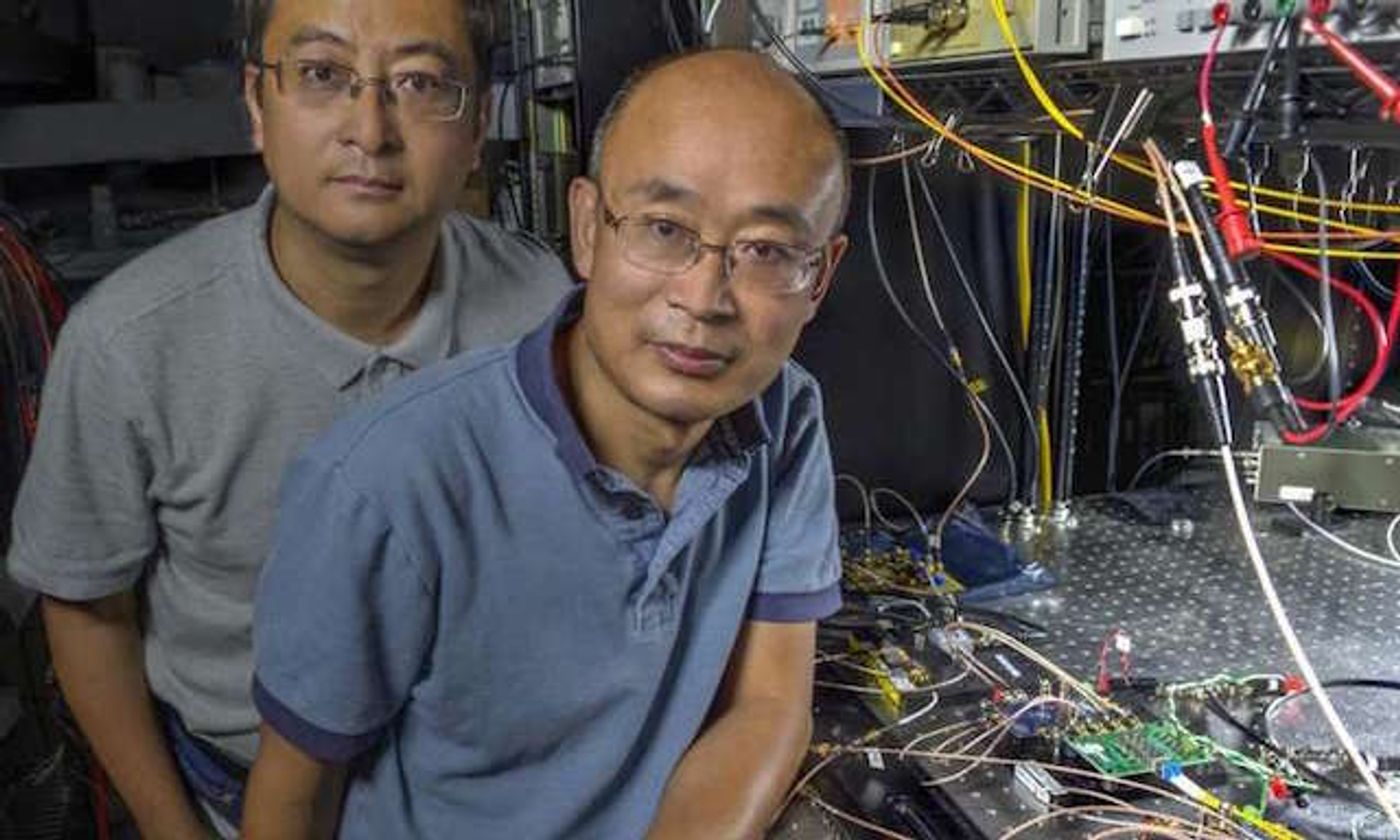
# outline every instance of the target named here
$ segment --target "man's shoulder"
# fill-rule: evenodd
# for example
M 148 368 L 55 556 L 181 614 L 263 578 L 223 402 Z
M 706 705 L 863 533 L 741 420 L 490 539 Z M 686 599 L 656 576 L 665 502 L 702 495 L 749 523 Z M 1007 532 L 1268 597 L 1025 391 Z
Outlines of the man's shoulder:
M 188 307 L 198 305 L 201 291 L 226 280 L 245 275 L 252 270 L 248 233 L 257 211 L 255 207 L 248 207 L 210 220 L 155 246 L 114 271 L 97 284 L 74 308 L 70 320 L 82 325 L 93 337 L 104 343 L 136 322 L 146 322 L 166 316 L 173 320 L 182 320 L 188 313 Z
M 547 244 L 529 232 L 509 229 L 493 221 L 481 219 L 462 212 L 452 212 L 445 219 L 447 226 L 463 247 L 482 252 L 506 260 L 527 263 L 552 260 L 557 261 L 557 256 Z
M 384 468 L 401 469 L 417 458 L 431 458 L 473 424 L 494 422 L 492 417 L 512 402 L 517 389 L 514 371 L 515 345 L 511 343 L 468 352 L 428 367 L 389 386 L 380 397 L 333 424 L 328 431 L 305 450 L 304 457 L 323 466 L 344 468 L 351 472 L 374 475 Z
M 789 398 L 794 398 L 800 395 L 820 395 L 820 387 L 816 378 L 796 361 L 789 359 L 784 364 L 776 383 L 780 385 L 784 394 Z
M 568 271 L 553 249 L 528 232 L 507 229 L 497 223 L 472 217 L 464 213 L 457 212 L 448 215 L 444 223 L 450 239 L 460 251 L 460 264 L 468 268 L 467 276 L 473 291 L 479 292 L 494 289 L 519 293 L 542 289 L 552 297 L 572 284 Z
M 800 434 L 801 429 L 815 422 L 820 422 L 823 411 L 821 389 L 815 377 L 795 361 L 789 360 L 783 366 L 779 374 L 759 398 L 763 416 L 776 448 L 782 448 L 792 434 Z
M 445 223 L 445 242 L 456 250 L 448 262 L 457 267 L 459 291 L 465 304 L 457 308 L 458 329 L 468 347 L 483 347 L 513 340 L 536 324 L 555 308 L 559 300 L 573 285 L 572 279 L 557 255 L 539 240 L 522 232 L 508 230 L 494 223 L 455 213 L 448 216 Z

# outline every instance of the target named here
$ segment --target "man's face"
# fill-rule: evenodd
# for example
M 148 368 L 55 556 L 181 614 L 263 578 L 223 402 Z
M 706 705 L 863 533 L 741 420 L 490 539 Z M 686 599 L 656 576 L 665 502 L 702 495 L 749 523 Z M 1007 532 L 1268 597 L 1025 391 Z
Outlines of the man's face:
M 296 93 L 303 77 L 327 77 L 337 66 L 377 80 L 395 76 L 412 80 L 431 77 L 471 82 L 476 59 L 471 53 L 461 0 L 287 0 L 275 3 L 263 42 L 264 62 L 280 64 L 280 71 L 247 68 L 244 90 L 253 125 L 253 136 L 277 190 L 281 208 L 334 242 L 350 247 L 384 245 L 411 233 L 435 226 L 451 208 L 478 162 L 488 97 L 470 90 L 461 118 L 452 121 L 432 122 L 410 119 L 398 105 L 386 105 L 377 84 L 362 88 L 352 100 L 349 94 L 314 103 Z
M 644 412 L 678 424 L 694 424 L 722 416 L 755 397 L 775 378 L 826 291 L 847 241 L 833 234 L 840 212 L 842 181 L 837 152 L 813 113 L 789 90 L 745 83 L 742 74 L 726 81 L 722 62 L 717 80 L 683 71 L 640 89 L 612 130 L 599 182 L 576 180 L 570 195 L 575 265 L 588 285 L 580 327 L 586 347 L 612 388 Z M 605 210 L 625 220 L 678 225 L 699 233 L 705 243 L 768 242 L 821 251 L 807 287 L 782 294 L 726 276 L 721 255 L 707 250 L 690 269 L 671 274 L 639 267 L 623 244 L 624 236 L 605 219 Z M 754 69 L 739 59 L 739 74 Z

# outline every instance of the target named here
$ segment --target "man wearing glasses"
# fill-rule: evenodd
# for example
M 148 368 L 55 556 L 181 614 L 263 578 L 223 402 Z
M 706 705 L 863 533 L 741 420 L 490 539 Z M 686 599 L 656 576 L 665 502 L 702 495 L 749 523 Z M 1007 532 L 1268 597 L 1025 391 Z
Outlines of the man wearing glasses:
M 251 699 L 252 597 L 273 527 L 277 483 L 287 459 L 341 414 L 405 373 L 467 348 L 511 340 L 548 313 L 570 283 L 562 264 L 538 245 L 451 211 L 478 160 L 491 97 L 481 94 L 487 81 L 491 2 L 475 0 L 250 0 L 246 96 L 254 137 L 273 185 L 253 208 L 226 216 L 158 248 L 117 273 L 85 299 L 63 331 L 47 387 L 38 442 L 18 501 L 9 569 L 20 582 L 40 591 L 53 658 L 66 700 L 146 838 L 192 838 L 207 832 L 206 821 L 229 835 L 241 809 L 242 778 L 256 753 L 258 715 Z
M 337 824 L 338 785 L 349 777 L 338 831 L 342 837 L 627 838 L 759 836 L 778 807 L 808 745 L 815 621 L 839 607 L 837 536 L 830 459 L 816 383 L 787 358 L 826 293 L 847 241 L 839 232 L 850 184 L 843 138 L 822 108 L 793 78 L 755 54 L 720 50 L 677 58 L 646 71 L 619 94 L 600 128 L 591 175 L 570 187 L 574 266 L 586 282 L 541 327 L 518 342 L 442 364 L 336 427 L 293 463 L 283 485 L 278 530 L 260 587 L 255 620 L 255 699 L 266 722 L 243 821 L 249 839 L 315 836 Z

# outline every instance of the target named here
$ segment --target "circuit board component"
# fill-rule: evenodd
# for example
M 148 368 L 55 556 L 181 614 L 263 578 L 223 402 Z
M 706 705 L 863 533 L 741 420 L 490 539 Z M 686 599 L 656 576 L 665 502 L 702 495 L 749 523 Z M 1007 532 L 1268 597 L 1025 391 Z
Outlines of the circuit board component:
M 1147 774 L 1156 775 L 1162 767 L 1172 763 L 1182 768 L 1210 763 L 1215 755 L 1209 745 L 1202 744 L 1190 733 L 1169 722 L 1154 721 L 1145 723 L 1123 721 L 1098 731 L 1088 728 L 1075 730 L 1066 736 L 1063 744 L 1101 773 L 1119 779 Z
M 965 587 L 944 570 L 930 576 L 927 559 L 905 546 L 877 540 L 872 547 L 850 540 L 842 545 L 843 583 L 849 590 L 865 593 L 889 593 L 923 597 L 935 595 L 953 595 L 963 592 Z
M 854 661 L 863 668 L 870 685 L 881 690 L 878 699 L 886 712 L 895 717 L 902 715 L 906 710 L 906 697 L 927 691 L 933 680 L 928 670 L 918 662 L 901 646 L 887 639 L 876 646 L 860 641 L 853 636 L 850 643 Z

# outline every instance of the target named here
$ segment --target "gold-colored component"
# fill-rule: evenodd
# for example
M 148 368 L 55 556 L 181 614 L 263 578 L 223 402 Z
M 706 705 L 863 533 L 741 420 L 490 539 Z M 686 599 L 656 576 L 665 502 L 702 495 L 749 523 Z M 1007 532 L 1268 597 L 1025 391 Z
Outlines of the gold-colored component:
M 898 546 L 889 549 L 861 551 L 857 553 L 847 550 L 843 552 L 844 585 L 853 590 L 874 593 L 893 593 L 918 597 L 940 594 L 954 594 L 963 590 L 963 585 L 946 574 L 940 586 L 931 585 L 928 568 L 915 558 L 907 548 Z M 934 568 L 935 573 L 942 568 Z
M 1230 364 L 1247 395 L 1255 388 L 1275 379 L 1277 374 L 1274 364 L 1267 350 L 1261 346 L 1249 342 L 1233 331 L 1226 331 L 1225 338 L 1229 351 Z
M 905 648 L 888 639 L 883 639 L 877 646 L 862 640 L 854 634 L 849 634 L 847 638 L 852 663 L 858 666 L 864 683 L 879 690 L 878 698 L 888 714 L 897 717 L 907 712 L 906 696 L 918 692 L 932 684 L 933 678 L 927 669 L 911 656 Z
M 968 23 L 969 9 L 967 0 L 946 0 L 932 6 L 930 11 L 931 21 L 931 27 L 942 33 L 954 32 L 962 29 Z

